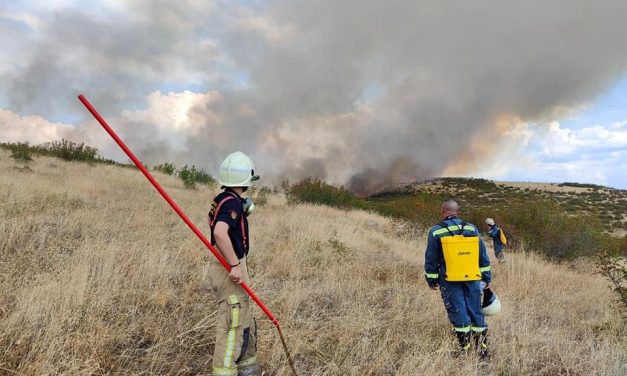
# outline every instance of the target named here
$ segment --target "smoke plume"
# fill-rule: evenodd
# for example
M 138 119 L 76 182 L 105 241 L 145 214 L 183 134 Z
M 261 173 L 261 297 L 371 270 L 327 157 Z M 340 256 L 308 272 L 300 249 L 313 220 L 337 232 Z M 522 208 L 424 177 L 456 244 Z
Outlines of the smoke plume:
M 0 104 L 3 97 L 7 111 L 57 120 L 66 115 L 75 118 L 73 135 L 93 144 L 109 156 L 119 156 L 75 100 L 76 93 L 84 92 L 147 163 L 170 161 L 194 163 L 215 172 L 223 156 L 236 149 L 252 155 L 267 185 L 285 178 L 318 177 L 360 193 L 370 193 L 404 180 L 434 176 L 455 165 L 468 169 L 498 152 L 503 129 L 498 122 L 505 117 L 529 121 L 551 120 L 585 104 L 627 72 L 627 2 L 616 0 L 501 1 L 491 0 L 481 2 L 373 0 L 348 1 L 326 0 L 275 1 L 254 8 L 223 1 L 104 1 L 93 11 L 71 6 L 40 14 L 32 10 L 26 18 L 13 8 L 0 9 L 0 40 L 19 38 L 0 57 L 13 63 L 0 63 Z

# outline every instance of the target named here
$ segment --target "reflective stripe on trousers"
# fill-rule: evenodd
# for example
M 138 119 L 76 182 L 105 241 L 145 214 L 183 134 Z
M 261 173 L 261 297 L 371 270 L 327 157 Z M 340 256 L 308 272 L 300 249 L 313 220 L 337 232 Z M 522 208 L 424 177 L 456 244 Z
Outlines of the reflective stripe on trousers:
M 233 353 L 235 345 L 236 328 L 239 326 L 239 320 L 240 310 L 239 303 L 238 299 L 236 295 L 230 295 L 228 299 L 231 307 L 231 325 L 228 334 L 227 339 L 227 343 L 224 358 L 224 368 L 231 368 L 233 361 Z
M 250 309 L 251 301 L 239 285 L 232 282 L 228 276 L 228 272 L 216 261 L 211 261 L 209 275 L 219 308 L 216 318 L 216 333 L 213 357 L 213 375 L 237 375 L 238 369 L 252 365 L 256 362 L 256 325 Z M 240 265 L 244 279 L 248 284 L 248 273 L 245 259 L 241 259 Z

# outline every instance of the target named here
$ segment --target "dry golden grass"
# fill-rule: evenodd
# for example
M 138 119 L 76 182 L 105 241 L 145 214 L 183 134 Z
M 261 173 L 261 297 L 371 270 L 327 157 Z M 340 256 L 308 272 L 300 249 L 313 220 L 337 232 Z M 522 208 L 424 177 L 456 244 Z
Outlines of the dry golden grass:
M 421 274 L 425 239 L 377 215 L 307 205 L 287 206 L 281 196 L 273 196 L 251 219 L 253 247 L 250 262 L 254 290 L 278 316 L 301 375 L 626 375 L 625 329 L 606 283 L 583 262 L 578 265 L 554 265 L 523 251 L 509 256 L 509 263 L 494 266 L 494 285 L 505 305 L 502 315 L 489 319 L 494 360 L 480 369 L 474 358 L 450 359 L 454 343 L 439 294 L 428 289 Z M 17 171 L 5 151 L 0 153 L 0 373 L 31 375 L 50 374 L 79 375 L 120 374 L 149 375 L 210 375 L 215 305 L 207 281 L 208 252 L 136 170 L 39 158 L 31 164 L 32 172 Z M 215 191 L 205 188 L 184 190 L 179 180 L 159 174 L 157 178 L 205 234 L 208 203 Z M 259 357 L 268 375 L 290 375 L 274 327 L 256 310 L 260 330 Z

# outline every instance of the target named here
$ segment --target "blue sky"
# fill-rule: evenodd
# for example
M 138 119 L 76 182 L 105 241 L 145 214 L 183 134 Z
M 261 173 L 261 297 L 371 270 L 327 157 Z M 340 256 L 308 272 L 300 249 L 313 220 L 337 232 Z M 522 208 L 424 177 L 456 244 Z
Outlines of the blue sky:
M 571 119 L 567 118 L 560 122 L 564 126 L 573 129 L 580 129 L 591 125 L 600 124 L 607 125 L 622 122 L 627 120 L 627 77 L 619 80 L 596 98 L 592 102 L 589 107 L 583 109 Z
M 607 185 L 623 189 L 627 188 L 627 79 L 623 78 L 571 117 L 555 120 L 560 125 L 552 124 L 551 131 L 543 132 L 548 126 L 544 124 L 535 124 L 531 126 L 537 133 L 529 140 L 528 146 L 522 150 L 522 154 L 535 158 L 532 169 L 519 171 L 512 169 L 505 178 L 512 180 L 547 181 L 573 181 Z

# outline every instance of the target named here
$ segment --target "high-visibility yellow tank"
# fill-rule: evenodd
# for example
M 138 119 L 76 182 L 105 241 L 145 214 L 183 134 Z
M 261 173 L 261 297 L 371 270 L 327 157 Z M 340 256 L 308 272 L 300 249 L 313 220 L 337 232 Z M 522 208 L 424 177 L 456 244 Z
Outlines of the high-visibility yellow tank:
M 445 279 L 452 282 L 481 280 L 482 277 L 479 266 L 479 238 L 474 236 L 453 235 L 455 236 L 445 236 L 440 238 L 442 246 L 446 269 Z

